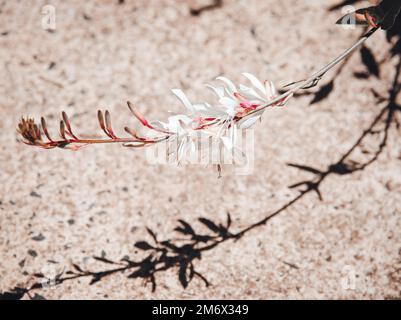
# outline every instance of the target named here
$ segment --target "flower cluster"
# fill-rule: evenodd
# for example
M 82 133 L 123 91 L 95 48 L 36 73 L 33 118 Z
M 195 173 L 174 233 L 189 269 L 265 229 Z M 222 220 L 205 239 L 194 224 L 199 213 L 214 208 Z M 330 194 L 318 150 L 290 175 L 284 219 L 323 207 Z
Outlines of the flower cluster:
M 274 104 L 270 103 L 278 97 L 276 90 L 272 82 L 267 81 L 263 83 L 250 73 L 243 73 L 244 77 L 250 82 L 251 86 L 241 84 L 238 88 L 228 79 L 224 77 L 217 77 L 218 85 L 207 85 L 217 97 L 218 103 L 213 106 L 207 102 L 192 103 L 182 91 L 177 89 L 171 90 L 184 106 L 187 112 L 168 117 L 167 121 L 157 121 L 149 122 L 132 103 L 128 102 L 128 106 L 132 113 L 148 131 L 143 137 L 134 130 L 126 127 L 125 131 L 131 136 L 127 138 L 118 137 L 112 129 L 110 113 L 98 111 L 98 121 L 101 128 L 108 137 L 107 139 L 80 139 L 72 131 L 70 122 L 65 112 L 62 113 L 62 119 L 60 123 L 60 134 L 61 140 L 52 139 L 47 129 L 45 119 L 41 118 L 41 128 L 48 141 L 44 141 L 38 125 L 31 119 L 22 119 L 19 125 L 18 130 L 26 144 L 37 146 L 48 149 L 58 147 L 76 150 L 85 145 L 99 143 L 121 143 L 127 147 L 141 147 L 166 142 L 168 146 L 168 153 L 170 158 L 179 163 L 196 151 L 203 142 L 212 140 L 217 143 L 219 150 L 224 149 L 232 151 L 236 149 L 236 139 L 239 130 L 247 129 L 254 125 L 261 117 L 266 107 L 283 106 L 288 99 L 279 100 Z

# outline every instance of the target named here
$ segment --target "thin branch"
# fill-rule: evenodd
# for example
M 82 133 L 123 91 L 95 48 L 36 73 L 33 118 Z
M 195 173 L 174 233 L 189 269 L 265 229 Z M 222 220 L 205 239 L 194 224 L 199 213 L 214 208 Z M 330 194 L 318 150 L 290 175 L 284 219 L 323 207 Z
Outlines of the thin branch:
M 379 28 L 373 28 L 360 38 L 357 42 L 328 64 L 305 80 L 299 82 L 295 82 L 299 84 L 276 98 L 248 113 L 246 117 L 253 114 L 258 113 L 263 110 L 269 107 L 285 100 L 293 95 L 297 92 L 303 89 L 307 89 L 316 85 L 326 73 L 350 55 L 357 49 L 361 47 Z

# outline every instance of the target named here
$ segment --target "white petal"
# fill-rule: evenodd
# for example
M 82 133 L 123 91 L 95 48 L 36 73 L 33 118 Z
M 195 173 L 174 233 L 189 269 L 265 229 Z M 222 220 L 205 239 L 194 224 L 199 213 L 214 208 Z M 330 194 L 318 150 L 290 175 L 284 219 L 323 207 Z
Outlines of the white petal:
M 239 124 L 239 128 L 242 129 L 247 129 L 253 126 L 257 121 L 260 117 L 261 116 L 256 116 L 245 120 Z
M 168 126 L 166 123 L 159 121 L 154 121 L 149 123 L 155 128 L 165 130 L 169 127 Z
M 177 97 L 184 105 L 189 111 L 193 112 L 193 108 L 191 103 L 187 97 L 182 90 L 178 89 L 172 89 L 173 95 L 174 93 Z
M 234 147 L 233 152 L 233 160 L 235 165 L 243 166 L 247 165 L 248 161 L 247 155 L 239 148 L 238 147 Z
M 242 75 L 246 77 L 252 84 L 255 87 L 259 90 L 265 95 L 266 95 L 266 90 L 264 85 L 253 75 L 249 73 L 242 73 Z
M 206 117 L 215 118 L 219 118 L 226 115 L 226 111 L 222 108 L 218 107 L 220 108 L 211 108 L 201 114 L 204 115 Z
M 196 146 L 193 140 L 190 140 L 189 143 L 190 146 L 189 149 L 190 152 L 193 153 L 196 151 Z
M 273 96 L 275 96 L 277 93 L 275 86 L 272 81 L 269 81 L 271 90 Z
M 193 120 L 189 117 L 186 115 L 176 115 L 174 116 L 170 116 L 168 119 L 169 123 L 170 122 L 174 121 L 175 122 L 180 120 L 184 122 L 186 124 L 188 124 L 192 122 Z
M 182 158 L 184 155 L 186 151 L 187 146 L 187 142 L 184 138 L 180 143 L 179 147 L 178 148 L 177 155 L 177 159 L 178 163 L 180 163 Z
M 235 146 L 237 141 L 237 131 L 238 131 L 235 123 L 233 121 L 229 130 L 229 132 L 230 138 L 232 142 L 233 146 Z
M 231 139 L 228 137 L 226 137 L 222 136 L 221 139 L 226 149 L 227 148 L 229 150 L 230 150 L 234 147 L 233 146 Z
M 226 109 L 226 115 L 227 113 L 230 117 L 234 117 L 236 114 L 237 113 L 235 109 L 229 108 Z
M 180 126 L 179 122 L 177 121 L 178 122 L 173 122 L 169 123 L 168 128 L 169 131 L 175 133 L 176 133 L 181 129 Z
M 257 99 L 255 100 L 266 102 L 267 100 L 266 98 L 262 98 L 253 88 L 248 87 L 241 84 L 240 87 L 240 94 L 244 96 L 245 98 L 250 99 Z
M 181 133 L 185 131 L 185 130 L 183 127 L 184 124 L 186 126 L 192 122 L 192 119 L 187 116 L 183 115 L 175 115 L 177 116 L 172 116 L 168 118 L 168 130 L 171 132 L 177 133 Z
M 199 111 L 206 111 L 209 107 L 207 103 L 196 103 L 192 105 L 194 110 Z
M 209 84 L 207 84 L 206 87 L 210 89 L 217 95 L 219 99 L 223 97 L 224 95 L 224 91 L 225 93 L 224 87 L 220 86 L 219 87 L 215 87 Z
M 219 80 L 225 83 L 231 92 L 232 93 L 237 92 L 237 88 L 236 87 L 233 83 L 232 81 L 225 77 L 221 76 L 219 77 L 217 77 L 216 80 Z
M 230 108 L 234 108 L 238 107 L 238 102 L 232 99 L 227 97 L 222 97 L 224 98 L 219 99 L 219 101 L 222 105 Z
M 276 95 L 277 94 L 276 89 L 274 85 L 271 81 L 266 81 L 264 82 L 265 86 L 266 92 L 267 97 L 269 100 L 274 98 Z

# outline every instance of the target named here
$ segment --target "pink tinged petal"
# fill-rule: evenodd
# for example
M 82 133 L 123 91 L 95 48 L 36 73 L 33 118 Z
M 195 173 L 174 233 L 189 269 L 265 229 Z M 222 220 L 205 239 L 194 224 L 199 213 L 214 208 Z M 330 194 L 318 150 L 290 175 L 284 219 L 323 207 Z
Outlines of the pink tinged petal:
M 231 117 L 235 117 L 237 113 L 235 109 L 227 108 L 226 110 L 226 114 L 227 114 Z
M 250 88 L 241 84 L 239 88 L 241 94 L 246 96 L 247 98 L 254 99 L 265 102 L 267 99 L 262 97 L 262 96 L 257 93 L 253 88 Z
M 270 99 L 274 98 L 276 95 L 277 94 L 276 89 L 274 85 L 271 81 L 265 81 L 264 84 L 265 85 L 267 98 Z
M 137 109 L 133 104 L 128 101 L 127 103 L 130 110 L 137 119 L 145 126 L 153 129 L 149 124 L 147 120 L 144 117 Z
M 177 115 L 169 117 L 169 121 L 181 121 L 187 125 L 191 123 L 193 120 L 193 119 L 185 115 Z
M 239 100 L 240 104 L 241 107 L 246 109 L 248 108 L 252 108 L 252 103 L 244 98 L 241 94 L 237 93 L 234 93 L 234 96 Z
M 194 110 L 192 104 L 182 90 L 178 89 L 172 89 L 173 94 L 179 99 L 190 112 L 193 112 Z
M 262 93 L 265 95 L 266 95 L 266 90 L 264 85 L 253 75 L 249 73 L 242 73 L 242 75 L 248 79 L 252 84 L 255 88 L 256 88 Z
M 168 118 L 168 128 L 170 132 L 178 133 L 182 133 L 184 130 L 183 126 L 184 127 L 186 127 L 194 120 L 184 115 L 175 115 L 177 116 L 172 116 Z
M 293 94 L 291 94 L 279 102 L 276 106 L 281 106 L 281 107 L 286 105 L 288 102 L 293 96 Z
M 224 98 L 219 99 L 220 104 L 221 104 L 226 107 L 233 108 L 234 108 L 238 107 L 239 103 L 236 101 L 232 99 L 227 97 L 222 97 Z
M 230 91 L 232 91 L 229 93 L 234 94 L 232 93 L 237 92 L 237 88 L 236 87 L 233 83 L 232 81 L 225 77 L 221 76 L 219 77 L 218 77 L 215 79 L 223 82 L 224 82 L 227 86 Z
M 167 130 L 167 125 L 164 123 L 160 121 L 154 121 L 149 124 L 155 129 L 160 131 L 164 131 Z
M 90 144 L 83 144 L 79 145 L 71 144 L 69 145 L 68 145 L 64 148 L 67 149 L 74 151 L 77 151 L 89 145 Z

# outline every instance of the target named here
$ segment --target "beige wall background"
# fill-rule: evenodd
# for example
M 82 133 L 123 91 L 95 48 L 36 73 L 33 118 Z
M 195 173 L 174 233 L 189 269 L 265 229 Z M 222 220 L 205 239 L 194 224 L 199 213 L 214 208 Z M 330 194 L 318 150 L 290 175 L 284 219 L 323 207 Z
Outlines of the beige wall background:
M 11 292 L 13 288 L 34 288 L 22 297 L 64 298 L 180 299 L 305 298 L 400 298 L 401 237 L 400 233 L 401 165 L 400 132 L 393 117 L 386 131 L 386 102 L 378 103 L 371 89 L 386 97 L 392 84 L 399 57 L 388 59 L 380 65 L 380 78 L 355 79 L 353 73 L 366 71 L 359 54 L 353 55 L 334 82 L 334 89 L 326 99 L 312 105 L 313 94 L 294 98 L 286 108 L 268 111 L 256 129 L 255 171 L 252 175 L 238 176 L 227 170 L 219 180 L 214 168 L 157 166 L 148 164 L 143 150 L 126 149 L 119 146 L 92 146 L 75 153 L 58 149 L 49 151 L 31 148 L 18 142 L 15 128 L 21 116 L 46 116 L 51 130 L 56 130 L 61 110 L 67 111 L 78 133 L 100 133 L 96 121 L 96 109 L 109 108 L 117 133 L 133 121 L 125 105 L 126 100 L 134 101 L 149 119 L 164 119 L 170 110 L 179 111 L 181 106 L 170 92 L 171 88 L 182 88 L 193 101 L 212 98 L 204 85 L 222 73 L 237 83 L 242 81 L 240 72 L 251 72 L 259 78 L 272 80 L 278 87 L 303 78 L 332 59 L 360 36 L 361 29 L 345 30 L 333 24 L 341 15 L 341 10 L 328 11 L 337 1 L 225 0 L 222 7 L 192 17 L 188 9 L 204 5 L 208 1 L 117 1 L 5 1 L 0 6 L 0 258 L 0 292 Z M 378 150 L 386 132 L 387 141 L 378 158 L 362 170 L 330 172 L 319 185 L 322 201 L 313 190 L 297 198 L 305 186 L 288 188 L 301 181 L 317 182 L 319 175 L 286 165 L 290 163 L 311 167 L 324 172 L 337 163 L 348 169 L 369 162 Z M 278 214 L 264 224 L 251 229 L 239 239 L 222 239 L 205 225 L 199 217 L 225 225 L 228 212 L 232 220 L 229 232 L 236 233 L 278 211 Z M 113 273 L 90 285 L 97 272 L 123 267 L 96 260 L 93 255 L 117 262 L 124 257 L 143 264 Z M 379 61 L 385 59 L 391 46 L 382 31 L 366 44 Z M 44 280 L 33 275 L 41 272 L 46 278 L 59 274 L 59 280 L 71 276 L 67 271 L 79 272 L 73 264 L 93 274 L 61 282 L 54 286 L 38 285 Z M 214 236 L 207 243 L 188 239 L 174 229 L 181 224 L 178 219 L 185 220 L 198 234 Z M 56 8 L 56 28 L 52 33 L 42 29 L 42 7 L 48 3 Z M 167 249 L 167 255 L 151 250 L 143 251 L 133 245 L 140 240 L 156 246 L 146 228 L 153 230 L 159 240 L 170 240 L 159 248 Z M 382 111 L 383 115 L 374 128 L 375 134 L 368 134 L 344 162 L 340 160 Z M 208 287 L 197 274 L 190 280 L 191 266 L 209 282 Z M 323 79 L 320 86 L 327 84 L 335 74 L 335 69 Z M 151 275 L 154 270 L 156 289 L 152 292 Z M 151 255 L 150 268 L 142 262 Z M 145 272 L 128 276 L 139 269 Z

